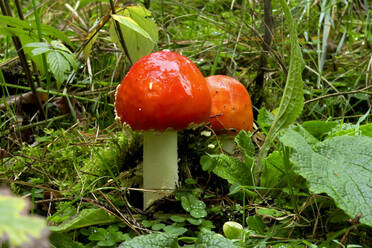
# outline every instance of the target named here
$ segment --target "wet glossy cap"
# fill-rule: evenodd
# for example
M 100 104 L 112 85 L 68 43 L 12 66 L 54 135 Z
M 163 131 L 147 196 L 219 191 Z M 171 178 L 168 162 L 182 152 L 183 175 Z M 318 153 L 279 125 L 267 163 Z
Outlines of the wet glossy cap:
M 135 63 L 117 88 L 115 106 L 117 115 L 123 123 L 129 124 L 133 130 L 148 130 L 163 131 L 167 129 L 180 130 L 193 125 L 197 125 L 208 121 L 210 113 L 211 101 L 206 81 L 196 66 L 187 58 L 177 53 L 168 51 L 162 51 L 150 54 L 142 58 Z
M 247 89 L 237 80 L 228 76 L 220 75 L 216 75 L 214 76 L 210 76 L 206 78 L 212 101 L 211 114 L 210 122 L 213 130 L 214 130 L 218 133 L 236 133 L 242 130 L 246 130 L 253 131 L 253 113 L 251 100 Z

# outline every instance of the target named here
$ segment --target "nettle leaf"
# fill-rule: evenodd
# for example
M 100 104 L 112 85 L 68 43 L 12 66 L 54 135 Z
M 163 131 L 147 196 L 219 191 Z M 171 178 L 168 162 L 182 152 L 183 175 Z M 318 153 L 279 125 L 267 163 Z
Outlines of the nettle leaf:
M 84 209 L 76 216 L 66 221 L 60 225 L 58 226 L 53 226 L 49 227 L 50 230 L 56 232 L 65 232 L 89 226 L 101 224 L 108 224 L 116 222 L 117 220 L 115 216 L 109 214 L 105 211 L 101 209 Z
M 253 158 L 247 157 L 245 162 L 235 158 L 228 156 L 224 154 L 217 154 L 215 155 L 206 155 L 202 156 L 201 161 L 200 160 L 203 169 L 207 168 L 212 170 L 215 174 L 222 178 L 227 180 L 230 184 L 247 185 L 252 185 L 252 176 L 251 169 L 253 162 Z
M 158 28 L 154 20 L 151 19 L 151 12 L 145 8 L 139 5 L 137 6 L 130 6 L 122 10 L 116 13 L 118 14 L 111 16 L 120 23 L 120 27 L 122 31 L 124 40 L 133 63 L 151 52 L 158 41 Z M 109 30 L 111 39 L 116 43 L 118 47 L 121 47 L 115 28 L 112 21 Z
M 70 65 L 69 63 L 61 53 L 56 51 L 52 51 L 48 53 L 47 58 L 47 62 L 49 66 L 50 71 L 52 72 L 57 82 L 57 85 L 61 85 L 61 84 L 66 78 L 65 72 L 69 71 L 70 69 Z
M 42 219 L 38 217 L 32 216 L 27 215 L 28 209 L 28 203 L 25 199 L 13 196 L 7 190 L 1 189 L 0 192 L 0 241 L 8 240 L 12 248 L 13 247 L 24 245 L 27 246 L 26 244 L 32 242 L 33 239 L 41 239 L 46 234 L 43 234 L 43 230 L 46 229 L 46 222 Z
M 212 247 L 217 248 L 235 248 L 239 247 L 237 246 L 230 240 L 212 231 L 203 228 L 200 232 L 199 235 L 197 242 L 195 243 L 195 247 L 202 248 L 208 248 Z
M 307 143 L 304 137 L 293 129 L 289 129 L 284 133 L 280 139 L 283 144 L 287 146 L 292 147 L 294 151 L 291 157 L 295 171 L 308 181 L 310 191 L 317 194 L 325 193 L 334 199 L 337 206 L 345 211 L 349 216 L 354 217 L 358 214 L 362 214 L 360 222 L 367 225 L 372 226 L 372 138 L 364 136 L 341 136 L 329 138 L 312 146 Z
M 143 247 L 150 248 L 178 248 L 177 236 L 173 234 L 165 233 L 151 233 L 153 234 L 143 235 L 136 237 L 131 240 L 125 242 L 120 245 L 119 248 L 145 248 Z

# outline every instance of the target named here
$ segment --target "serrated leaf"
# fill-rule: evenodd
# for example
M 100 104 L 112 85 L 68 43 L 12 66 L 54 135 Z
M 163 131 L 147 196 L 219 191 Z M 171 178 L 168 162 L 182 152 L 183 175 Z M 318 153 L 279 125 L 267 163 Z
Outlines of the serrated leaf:
M 228 156 L 224 154 L 218 154 L 216 155 L 210 155 L 208 156 L 210 160 L 208 162 L 207 157 L 204 157 L 205 161 L 203 162 L 212 164 L 213 172 L 220 177 L 227 180 L 230 184 L 247 185 L 252 185 L 252 181 L 251 166 L 253 162 L 253 158 L 250 158 L 244 162 L 235 158 Z
M 197 242 L 195 243 L 195 247 L 198 248 L 209 248 L 213 247 L 214 248 L 237 248 L 237 246 L 230 240 L 212 231 L 206 229 L 202 229 L 199 234 Z
M 101 224 L 107 224 L 116 222 L 117 220 L 115 216 L 109 214 L 105 211 L 101 209 L 84 209 L 76 216 L 66 221 L 60 225 L 58 226 L 53 226 L 49 227 L 50 230 L 56 232 L 65 232 L 89 226 Z
M 303 136 L 294 130 L 292 129 L 286 131 L 280 139 L 283 144 L 294 149 L 291 159 L 294 164 L 294 170 L 308 181 L 310 191 L 317 194 L 325 193 L 334 199 L 337 206 L 345 211 L 350 217 L 354 217 L 358 214 L 362 214 L 360 222 L 367 225 L 372 226 L 372 138 L 361 136 L 341 136 L 329 138 L 312 146 L 308 144 Z
M 61 53 L 69 63 L 72 68 L 76 71 L 77 71 L 77 68 L 78 66 L 75 58 L 71 52 L 61 52 Z
M 26 199 L 19 198 L 11 195 L 7 190 L 2 189 L 0 193 L 0 240 L 8 240 L 12 247 L 23 245 L 32 241 L 32 239 L 41 239 L 43 230 L 46 228 L 46 222 L 42 219 L 38 217 L 26 215 L 28 210 Z
M 163 233 L 152 233 L 154 234 L 143 235 L 136 237 L 131 240 L 125 242 L 120 245 L 119 248 L 145 248 L 143 247 L 150 248 L 177 248 L 178 246 L 177 240 L 177 236 L 173 234 Z
M 255 153 L 255 147 L 251 139 L 252 135 L 252 133 L 247 134 L 245 130 L 241 130 L 235 137 L 234 140 L 235 142 L 244 154 L 246 160 L 249 160 L 251 156 L 252 157 L 253 157 Z
M 66 78 L 65 72 L 69 71 L 70 69 L 70 64 L 60 52 L 56 51 L 52 50 L 54 51 L 50 51 L 47 55 L 47 62 L 49 66 L 50 71 L 52 72 L 57 82 L 57 85 L 61 85 L 61 84 Z

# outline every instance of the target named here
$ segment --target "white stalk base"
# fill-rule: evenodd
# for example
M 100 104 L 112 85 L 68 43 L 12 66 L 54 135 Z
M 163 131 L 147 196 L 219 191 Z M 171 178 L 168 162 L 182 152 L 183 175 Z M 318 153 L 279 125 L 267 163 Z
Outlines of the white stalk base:
M 153 132 L 148 131 L 144 133 L 143 167 L 143 188 L 145 189 L 144 196 L 144 209 L 148 208 L 153 202 L 166 196 L 173 192 L 177 185 L 178 181 L 177 144 L 177 131 Z

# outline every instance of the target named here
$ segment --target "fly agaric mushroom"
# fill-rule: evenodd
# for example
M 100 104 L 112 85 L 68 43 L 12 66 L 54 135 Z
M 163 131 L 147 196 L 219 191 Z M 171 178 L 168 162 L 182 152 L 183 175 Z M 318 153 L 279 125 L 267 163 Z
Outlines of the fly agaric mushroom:
M 144 210 L 155 201 L 174 190 L 178 182 L 177 149 L 177 131 L 190 127 L 196 126 L 208 121 L 211 105 L 211 101 L 206 81 L 196 66 L 187 58 L 174 52 L 166 51 L 151 53 L 137 61 L 128 72 L 117 89 L 115 106 L 117 115 L 122 123 L 126 123 L 134 130 L 144 131 L 143 166 L 143 187 L 147 190 L 156 190 L 163 195 L 152 192 L 144 192 Z
M 225 135 L 222 139 L 222 148 L 227 152 L 232 153 L 234 148 L 234 143 L 232 139 L 232 136 L 242 130 L 246 130 L 253 131 L 253 112 L 251 100 L 247 89 L 237 80 L 231 77 L 223 75 L 214 75 L 206 78 L 212 101 L 211 116 L 209 120 L 211 127 L 216 133 Z

